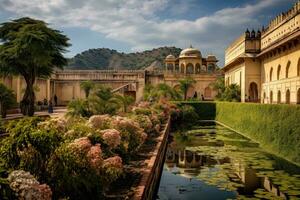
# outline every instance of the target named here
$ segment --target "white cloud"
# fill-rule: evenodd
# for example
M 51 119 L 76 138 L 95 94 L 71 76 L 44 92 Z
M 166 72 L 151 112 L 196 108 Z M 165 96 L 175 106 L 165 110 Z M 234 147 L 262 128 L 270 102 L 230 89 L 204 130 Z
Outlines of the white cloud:
M 81 27 L 85 27 L 103 34 L 107 37 L 127 43 L 131 45 L 133 50 L 141 50 L 166 45 L 172 45 L 184 48 L 190 44 L 208 52 L 213 52 L 223 59 L 224 51 L 225 46 L 245 29 L 245 24 L 251 24 L 255 27 L 259 26 L 259 22 L 256 20 L 255 15 L 264 9 L 281 2 L 281 0 L 261 0 L 256 4 L 233 8 L 226 8 L 218 11 L 210 15 L 193 20 L 162 20 L 157 17 L 157 12 L 164 12 L 172 0 L 151 0 L 147 1 L 137 0 L 58 0 L 32 0 L 28 1 L 20 0 L 0 0 L 0 9 L 12 12 L 16 16 L 28 16 L 42 19 L 57 26 Z

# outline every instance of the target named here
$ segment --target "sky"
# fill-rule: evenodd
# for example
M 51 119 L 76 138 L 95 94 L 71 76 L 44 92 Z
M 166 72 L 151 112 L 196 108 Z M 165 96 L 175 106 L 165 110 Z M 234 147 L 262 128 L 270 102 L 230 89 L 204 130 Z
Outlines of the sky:
M 210 54 L 215 54 L 220 61 L 219 66 L 224 65 L 224 52 L 225 48 L 248 28 L 256 30 L 264 25 L 266 26 L 271 19 L 280 13 L 289 9 L 298 0 L 0 0 L 0 23 L 22 17 L 30 17 L 46 21 L 50 27 L 60 30 L 69 37 L 72 45 L 66 54 L 67 57 L 71 57 L 85 50 L 92 48 L 108 48 L 117 50 L 121 52 L 133 52 L 147 50 L 164 46 L 175 46 L 181 48 L 186 48 L 192 45 L 200 50 L 203 56 Z

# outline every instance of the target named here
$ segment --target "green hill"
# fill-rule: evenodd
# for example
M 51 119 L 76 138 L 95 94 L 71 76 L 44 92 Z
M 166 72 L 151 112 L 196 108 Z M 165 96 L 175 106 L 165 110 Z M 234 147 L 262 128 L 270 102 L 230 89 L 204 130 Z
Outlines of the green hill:
M 108 49 L 106 48 L 90 49 L 79 54 L 70 59 L 69 60 L 69 65 L 65 68 L 72 69 L 142 69 L 149 66 L 154 62 L 158 63 L 163 67 L 163 62 L 166 56 L 172 53 L 174 56 L 178 56 L 181 50 L 180 48 L 172 47 L 161 47 L 155 49 L 143 51 L 144 52 L 128 53 L 121 53 L 115 50 Z

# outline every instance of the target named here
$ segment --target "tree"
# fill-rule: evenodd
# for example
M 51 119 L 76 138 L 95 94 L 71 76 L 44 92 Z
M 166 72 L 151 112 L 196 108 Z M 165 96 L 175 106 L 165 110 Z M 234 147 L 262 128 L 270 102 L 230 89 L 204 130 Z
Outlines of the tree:
M 80 83 L 80 87 L 84 90 L 86 98 L 88 98 L 90 94 L 90 92 L 94 87 L 94 83 L 92 81 L 88 80 L 89 81 L 84 81 Z
M 3 118 L 7 117 L 6 116 L 7 109 L 11 108 L 12 106 L 16 104 L 16 98 L 14 92 L 5 86 L 4 84 L 0 83 L 0 109 L 1 117 Z
M 241 101 L 241 91 L 239 85 L 235 84 L 230 84 L 232 85 L 227 86 L 225 89 L 224 93 L 222 95 L 221 100 L 228 101 Z
M 34 85 L 36 78 L 49 78 L 55 68 L 63 69 L 63 66 L 67 64 L 67 59 L 62 55 L 66 51 L 66 47 L 71 46 L 68 42 L 69 39 L 59 31 L 49 28 L 45 22 L 29 18 L 22 18 L 1 24 L 0 29 L 0 39 L 1 43 L 0 48 L 0 73 L 5 74 L 19 75 L 23 77 L 26 83 L 26 89 L 23 98 L 20 103 L 20 107 L 23 114 L 31 116 L 34 114 L 34 104 L 35 100 Z
M 187 98 L 187 94 L 188 90 L 196 81 L 189 77 L 181 80 L 179 80 L 180 88 L 181 92 L 182 91 L 184 99 L 185 101 Z
M 129 106 L 134 103 L 134 98 L 132 96 L 126 95 L 115 95 L 115 98 L 119 100 L 120 103 L 123 107 L 123 112 L 127 112 L 127 110 L 128 106 Z
M 164 83 L 161 83 L 155 86 L 150 85 L 146 85 L 144 89 L 144 99 L 148 100 L 151 98 L 155 99 L 153 100 L 158 100 L 162 98 L 168 99 L 171 100 L 176 100 L 182 97 L 181 96 L 175 89 Z
M 111 88 L 109 87 L 104 86 L 100 86 L 96 89 L 94 98 L 91 99 L 92 104 L 94 108 L 94 112 L 97 114 L 115 114 L 116 112 L 120 107 L 120 102 L 113 93 Z
M 216 96 L 217 99 L 221 99 L 222 98 L 222 94 L 224 93 L 226 88 L 225 86 L 225 82 L 224 77 L 219 77 L 221 78 L 217 78 L 216 81 L 211 84 L 211 86 L 212 86 L 214 90 L 218 92 Z

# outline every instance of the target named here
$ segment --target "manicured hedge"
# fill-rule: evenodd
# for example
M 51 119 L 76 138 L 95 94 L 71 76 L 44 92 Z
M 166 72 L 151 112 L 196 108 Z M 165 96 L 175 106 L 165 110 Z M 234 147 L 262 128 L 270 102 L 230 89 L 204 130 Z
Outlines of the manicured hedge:
M 200 119 L 203 120 L 213 120 L 215 119 L 216 111 L 216 106 L 215 102 L 211 102 L 197 101 L 184 101 L 182 102 L 176 102 L 176 104 L 180 106 L 183 105 L 189 105 L 194 107 L 195 109 L 195 110 L 199 116 Z
M 253 140 L 259 142 L 263 148 L 278 155 L 294 162 L 300 164 L 300 106 L 294 105 L 269 105 L 263 104 L 243 103 L 221 102 L 190 102 L 189 105 L 193 105 L 202 119 L 212 119 L 213 116 L 218 121 L 242 133 Z
M 219 102 L 216 105 L 216 120 L 221 122 L 238 131 L 243 133 L 250 138 L 260 143 L 262 147 L 290 160 L 300 164 L 300 106 L 284 105 L 270 105 L 260 104 Z

